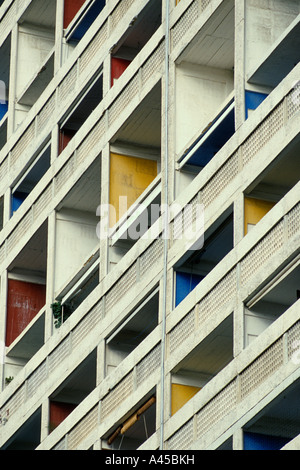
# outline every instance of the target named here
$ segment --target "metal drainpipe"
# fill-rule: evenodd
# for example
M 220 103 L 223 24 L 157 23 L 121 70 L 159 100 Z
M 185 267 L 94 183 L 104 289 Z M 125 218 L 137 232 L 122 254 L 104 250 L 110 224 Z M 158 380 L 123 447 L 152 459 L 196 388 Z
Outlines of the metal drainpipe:
M 169 0 L 165 0 L 166 9 L 165 12 L 165 108 L 164 112 L 165 118 L 165 167 L 164 176 L 165 180 L 164 184 L 165 200 L 165 206 L 166 212 L 164 213 L 163 222 L 164 226 L 163 231 L 164 248 L 163 255 L 164 268 L 163 273 L 163 300 L 162 323 L 161 356 L 161 386 L 160 409 L 160 450 L 164 450 L 164 407 L 165 385 L 165 354 L 166 332 L 166 314 L 167 292 L 167 272 L 168 250 L 168 212 L 169 208 L 168 187 L 168 117 L 169 93 L 169 14 L 170 10 L 169 5 Z

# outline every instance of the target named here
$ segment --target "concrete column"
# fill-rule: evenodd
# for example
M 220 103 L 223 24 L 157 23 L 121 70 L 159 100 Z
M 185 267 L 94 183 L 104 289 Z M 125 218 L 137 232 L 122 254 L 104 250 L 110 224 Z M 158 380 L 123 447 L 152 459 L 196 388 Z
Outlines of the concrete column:
M 236 357 L 243 351 L 244 347 L 244 305 L 242 301 L 238 299 L 238 301 L 233 314 L 234 323 L 233 342 L 233 353 L 234 357 Z M 239 279 L 237 285 L 237 290 L 239 290 Z M 238 276 L 239 278 L 239 274 L 238 272 Z
M 109 180 L 110 158 L 110 147 L 109 142 L 103 149 L 102 153 L 101 162 L 101 201 L 99 201 L 102 205 L 109 204 Z M 108 272 L 109 266 L 109 241 L 107 237 L 102 238 L 104 239 L 100 239 L 100 263 L 99 272 L 100 270 L 99 278 L 100 282 L 105 277 Z M 100 223 L 100 216 L 99 221 Z
M 9 186 L 6 191 L 4 195 L 3 217 L 3 226 L 5 226 L 8 222 L 10 219 L 11 215 L 11 189 Z
M 15 130 L 15 104 L 16 92 L 17 70 L 18 44 L 18 24 L 16 24 L 12 30 L 11 35 L 11 53 L 10 74 L 9 93 L 8 98 L 9 104 L 8 108 L 7 131 L 7 139 L 8 141 Z
M 244 237 L 244 194 L 240 193 L 237 198 L 234 202 L 234 215 L 233 213 L 234 221 L 234 246 L 236 246 Z
M 235 3 L 235 69 L 234 73 L 235 81 L 235 120 L 236 130 L 239 129 L 245 120 L 245 0 L 236 0 Z
M 42 403 L 41 410 L 41 443 L 48 436 L 49 432 L 49 411 L 50 405 L 49 407 L 49 402 L 48 398 Z
M 48 235 L 47 258 L 47 267 L 46 290 L 46 304 L 45 327 L 45 342 L 51 337 L 53 328 L 53 319 L 51 305 L 54 299 L 54 287 L 55 265 L 55 246 L 56 218 L 56 214 L 54 210 L 48 217 Z
M 100 343 L 97 348 L 97 358 L 96 375 L 97 373 L 96 382 L 97 386 L 104 380 L 105 376 L 105 339 L 103 339 Z
M 63 32 L 63 28 L 64 6 L 64 0 L 57 0 L 56 15 L 56 20 L 55 41 L 55 45 L 54 68 L 54 76 L 60 68 L 62 64 L 62 52 Z
M 7 273 L 5 270 L 0 277 L 1 287 L 0 294 L 1 292 L 0 299 L 0 310 L 1 314 L 0 319 L 0 390 L 2 391 L 5 385 L 4 380 L 4 376 L 5 372 L 4 368 L 5 354 L 5 347 L 6 325 L 6 318 L 7 296 L 7 288 L 8 282 L 7 277 Z
M 105 58 L 103 62 L 103 96 L 105 96 L 107 94 L 111 87 L 111 57 L 109 53 Z
M 54 163 L 54 162 L 58 155 L 59 141 L 59 127 L 57 124 L 52 131 L 51 136 L 51 155 L 50 160 L 51 158 L 51 164 Z
M 242 429 L 238 429 L 238 430 L 234 432 L 233 437 L 233 449 L 231 450 L 238 451 L 242 451 L 243 449 L 243 431 Z

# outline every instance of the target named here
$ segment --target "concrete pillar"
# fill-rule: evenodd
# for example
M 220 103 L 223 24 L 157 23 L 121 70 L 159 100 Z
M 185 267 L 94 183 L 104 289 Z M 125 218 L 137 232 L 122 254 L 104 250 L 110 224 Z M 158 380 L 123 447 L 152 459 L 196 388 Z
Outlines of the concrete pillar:
M 8 108 L 7 131 L 7 141 L 15 130 L 15 104 L 16 92 L 17 70 L 18 44 L 18 23 L 13 28 L 11 34 L 11 51 L 10 74 L 9 92 L 8 99 L 9 103 Z
M 49 410 L 50 406 L 49 403 L 50 403 L 48 398 L 42 403 L 41 410 L 41 442 L 48 436 L 49 432 Z
M 0 297 L 0 311 L 2 314 L 0 317 L 0 390 L 2 391 L 5 385 L 4 380 L 4 376 L 5 372 L 4 368 L 5 354 L 5 348 L 6 326 L 6 317 L 7 295 L 7 287 L 8 283 L 7 276 L 7 271 L 4 271 L 1 275 L 0 280 L 1 284 Z
M 242 451 L 243 449 L 243 430 L 241 429 L 239 429 L 233 433 L 232 446 L 233 447 L 232 450 L 237 451 Z
M 45 326 L 45 342 L 51 337 L 53 328 L 53 319 L 51 305 L 54 300 L 54 286 L 55 264 L 55 246 L 56 218 L 56 214 L 54 210 L 48 217 L 48 235 L 47 258 L 47 267 L 46 290 L 46 303 Z
M 102 205 L 109 204 L 109 179 L 110 157 L 110 147 L 109 142 L 103 149 L 101 159 L 101 199 L 98 203 Z M 105 277 L 108 272 L 109 266 L 109 239 L 106 237 L 101 237 L 100 242 L 100 256 L 99 279 L 100 282 Z M 100 221 L 100 215 L 99 217 L 99 223 Z
M 55 45 L 54 68 L 54 76 L 60 68 L 62 64 L 62 56 L 63 28 L 64 6 L 64 0 L 57 0 L 56 13 L 56 22 L 55 41 Z
M 235 68 L 234 72 L 235 84 L 235 120 L 236 130 L 239 129 L 245 120 L 245 0 L 236 0 L 235 3 Z

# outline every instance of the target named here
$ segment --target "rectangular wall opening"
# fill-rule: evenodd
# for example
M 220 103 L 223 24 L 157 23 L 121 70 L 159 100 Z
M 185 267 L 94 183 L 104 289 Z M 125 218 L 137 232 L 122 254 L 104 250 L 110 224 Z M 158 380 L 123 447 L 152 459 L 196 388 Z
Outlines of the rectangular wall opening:
M 235 13 L 234 2 L 230 0 L 222 4 L 195 36 L 179 57 L 176 63 L 176 85 L 175 90 L 176 118 L 175 126 L 176 132 L 176 153 L 179 161 L 186 157 L 188 150 L 195 146 L 201 139 L 204 141 L 210 127 L 214 125 L 215 129 L 209 141 L 202 143 L 209 146 L 210 159 L 230 137 L 234 131 L 234 113 L 229 115 L 216 125 L 216 121 L 225 111 L 233 97 L 234 83 L 234 23 Z M 208 156 L 202 155 L 200 147 L 198 158 L 194 157 L 189 163 L 200 167 L 207 163 Z
M 77 103 L 72 106 L 72 110 L 69 110 L 68 114 L 60 124 L 59 137 L 59 154 L 63 151 L 101 101 L 103 97 L 103 76 L 101 71 L 90 83 L 80 97 Z
M 263 0 L 260 2 L 246 2 L 245 26 L 247 31 L 245 70 L 247 80 L 251 83 L 260 86 L 267 87 L 271 90 L 277 86 L 290 72 L 300 59 L 299 46 L 299 33 L 300 29 L 299 16 L 300 11 L 298 2 L 293 0 L 274 0 L 271 9 L 268 0 Z
M 115 83 L 142 49 L 161 24 L 162 12 L 161 0 L 152 0 L 133 21 L 131 26 L 127 31 L 126 35 L 116 44 L 112 52 L 111 59 L 111 87 Z
M 156 430 L 156 395 L 154 394 L 148 398 L 144 398 L 132 412 L 126 416 L 115 430 L 108 437 L 106 443 L 103 444 L 103 449 L 118 450 L 137 450 Z
M 158 324 L 159 298 L 159 292 L 157 288 L 142 302 L 114 332 L 106 341 L 106 374 L 110 373 L 151 333 L 155 329 Z
M 171 415 L 173 415 L 178 411 L 191 399 L 216 375 L 233 359 L 233 314 L 226 319 L 191 352 L 180 362 L 172 372 L 171 383 Z
M 195 288 L 218 264 L 233 248 L 233 215 L 224 214 L 211 229 L 210 233 L 206 233 L 204 237 L 204 244 L 202 248 L 196 251 L 188 252 L 185 258 L 178 262 L 175 267 L 175 306 L 179 305 Z
M 46 292 L 47 252 L 48 225 L 45 222 L 42 227 L 38 230 L 8 268 L 8 284 L 7 299 L 6 322 L 6 354 L 4 368 L 5 378 L 15 378 L 20 371 L 44 344 L 45 336 L 45 314 Z
M 86 264 L 99 248 L 99 240 L 97 232 L 97 227 L 99 220 L 97 216 L 97 209 L 100 203 L 101 195 L 101 164 L 100 157 L 97 157 L 94 162 L 90 165 L 87 171 L 82 175 L 56 209 L 56 240 L 55 263 L 55 298 L 60 297 L 63 290 L 68 286 L 75 276 Z M 74 305 L 79 302 L 80 295 L 76 301 L 74 297 Z M 88 290 L 91 286 L 91 284 L 85 288 Z
M 244 450 L 280 450 L 289 442 L 299 435 L 300 417 L 298 403 L 299 399 L 300 385 L 299 380 L 296 381 L 268 405 L 264 409 L 261 413 L 253 418 L 244 428 Z
M 54 76 L 54 52 L 56 21 L 56 0 L 50 0 L 46 2 L 42 0 L 33 0 L 23 14 L 18 23 L 18 44 L 17 67 L 16 94 L 15 117 L 15 129 L 21 124 L 28 112 L 41 95 Z
M 155 222 L 159 218 L 161 209 L 161 181 L 160 177 L 161 169 L 161 83 L 158 83 L 145 98 L 130 116 L 111 141 L 109 195 L 109 219 L 107 223 L 107 228 L 111 242 L 109 250 L 109 270 L 121 259 Z
M 77 3 L 72 0 L 65 1 L 64 18 L 64 22 L 65 36 L 68 42 L 77 45 L 79 41 L 80 41 L 101 12 L 104 8 L 106 4 L 106 0 L 93 0 L 89 2 L 80 0 Z M 84 5 L 84 8 L 81 7 Z
M 81 363 L 49 398 L 50 413 L 49 416 L 49 433 L 50 433 L 63 422 L 70 413 L 93 391 L 96 386 L 96 371 L 97 355 L 95 350 Z
M 23 174 L 12 190 L 11 203 L 11 217 L 15 213 L 25 200 L 31 192 L 39 182 L 50 167 L 51 150 L 51 146 L 49 142 L 45 147 L 38 155 Z
M 10 439 L 6 443 L 0 450 L 17 450 L 32 451 L 37 448 L 41 441 L 41 426 L 42 412 L 41 408 L 37 408 L 39 409 L 30 416 L 26 421 Z
M 0 150 L 3 148 L 7 141 L 7 122 L 9 103 L 9 97 L 10 75 L 11 47 L 11 33 L 4 42 L 0 48 L 0 59 L 1 63 L 0 76 Z
M 296 138 L 294 142 L 289 145 L 260 175 L 245 192 L 244 197 L 244 231 L 245 235 L 257 225 L 263 218 L 299 181 L 299 161 L 300 139 Z
M 252 342 L 275 321 L 291 307 L 300 297 L 300 260 L 297 258 L 288 265 L 272 280 L 256 294 L 256 296 L 245 304 L 245 348 Z

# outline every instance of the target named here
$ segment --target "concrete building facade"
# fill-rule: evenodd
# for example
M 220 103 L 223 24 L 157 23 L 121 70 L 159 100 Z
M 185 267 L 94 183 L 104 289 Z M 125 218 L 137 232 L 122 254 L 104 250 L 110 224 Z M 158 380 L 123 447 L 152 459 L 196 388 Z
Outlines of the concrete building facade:
M 0 3 L 0 335 L 0 449 L 5 450 L 127 450 L 300 450 L 300 275 L 300 0 L 39 0 L 5 0 Z

